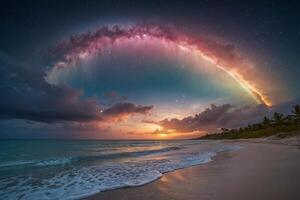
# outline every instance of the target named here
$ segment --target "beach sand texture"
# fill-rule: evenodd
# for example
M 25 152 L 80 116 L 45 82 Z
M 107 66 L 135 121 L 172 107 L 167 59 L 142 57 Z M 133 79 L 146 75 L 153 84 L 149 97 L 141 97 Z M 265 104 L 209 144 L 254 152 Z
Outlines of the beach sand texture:
M 215 157 L 213 161 L 207 164 L 192 167 L 168 173 L 158 180 L 143 186 L 132 188 L 125 188 L 103 192 L 87 198 L 89 200 L 110 200 L 114 199 L 123 200 L 185 200 L 261 200 L 269 199 L 276 200 L 296 200 L 300 199 L 300 150 L 298 146 L 260 142 L 233 142 L 242 146 L 241 150 L 233 152 L 227 152 L 221 153 Z

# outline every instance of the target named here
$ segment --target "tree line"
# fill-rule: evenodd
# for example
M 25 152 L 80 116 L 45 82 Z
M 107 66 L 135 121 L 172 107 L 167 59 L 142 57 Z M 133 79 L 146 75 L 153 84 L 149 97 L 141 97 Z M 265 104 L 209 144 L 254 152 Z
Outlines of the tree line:
M 222 128 L 220 133 L 210 134 L 201 137 L 201 139 L 223 139 L 246 138 L 253 138 L 260 137 L 269 136 L 283 132 L 282 137 L 289 135 L 289 132 L 294 132 L 292 131 L 300 130 L 300 105 L 295 105 L 292 110 L 290 115 L 284 116 L 284 114 L 276 112 L 273 113 L 272 117 L 265 116 L 262 121 L 258 123 L 250 124 L 244 127 L 230 129 L 226 128 Z

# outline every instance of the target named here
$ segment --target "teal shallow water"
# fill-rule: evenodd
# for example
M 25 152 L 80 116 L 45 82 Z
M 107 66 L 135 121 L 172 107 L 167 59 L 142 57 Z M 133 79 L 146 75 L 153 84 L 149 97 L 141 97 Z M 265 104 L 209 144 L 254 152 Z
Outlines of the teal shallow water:
M 148 183 L 160 177 L 163 173 L 174 170 L 208 162 L 220 151 L 231 150 L 235 147 L 225 145 L 216 141 L 199 141 L 195 140 L 179 141 L 107 141 L 75 140 L 0 140 L 0 199 L 75 199 L 93 194 L 101 191 L 128 186 L 136 186 Z

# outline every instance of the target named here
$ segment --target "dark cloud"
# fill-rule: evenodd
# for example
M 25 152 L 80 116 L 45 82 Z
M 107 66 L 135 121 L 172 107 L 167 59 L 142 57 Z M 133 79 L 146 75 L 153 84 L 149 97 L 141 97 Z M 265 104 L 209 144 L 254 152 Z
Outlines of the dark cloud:
M 122 118 L 132 114 L 148 114 L 153 108 L 153 106 L 145 106 L 137 105 L 130 103 L 119 103 L 107 109 L 102 112 L 102 116 L 105 118 Z
M 136 113 L 145 114 L 153 107 L 151 106 L 137 106 L 131 103 L 122 103 L 116 104 L 109 108 L 105 109 L 100 106 L 96 99 L 84 97 L 84 91 L 74 89 L 66 85 L 53 85 L 44 80 L 44 73 L 42 69 L 33 70 L 35 69 L 17 61 L 4 53 L 0 53 L 0 91 L 1 95 L 0 110 L 0 119 L 22 119 L 45 122 L 54 122 L 73 121 L 82 122 L 98 120 L 105 120 L 108 118 L 118 118 Z
M 220 128 L 231 128 L 240 127 L 245 125 L 251 123 L 261 120 L 264 116 L 269 115 L 269 109 L 264 105 L 251 106 L 247 106 L 240 108 L 235 108 L 229 104 L 226 104 L 218 106 L 212 104 L 210 108 L 206 109 L 202 112 L 193 116 L 189 116 L 182 119 L 166 119 L 157 123 L 160 125 L 166 130 L 171 129 L 180 132 L 205 131 L 212 131 L 216 130 Z

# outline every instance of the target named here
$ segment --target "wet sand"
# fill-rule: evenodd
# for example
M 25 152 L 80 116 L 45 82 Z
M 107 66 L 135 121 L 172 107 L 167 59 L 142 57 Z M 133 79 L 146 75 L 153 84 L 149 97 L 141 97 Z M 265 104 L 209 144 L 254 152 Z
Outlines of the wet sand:
M 126 188 L 113 190 L 99 193 L 85 199 L 92 200 L 182 200 L 263 200 L 267 199 L 278 200 L 296 200 L 300 199 L 300 150 L 298 146 L 294 146 L 282 144 L 276 144 L 260 142 L 233 142 L 245 147 L 238 151 L 221 153 L 214 158 L 213 162 L 176 171 L 165 174 L 158 180 L 143 186 L 132 188 Z

